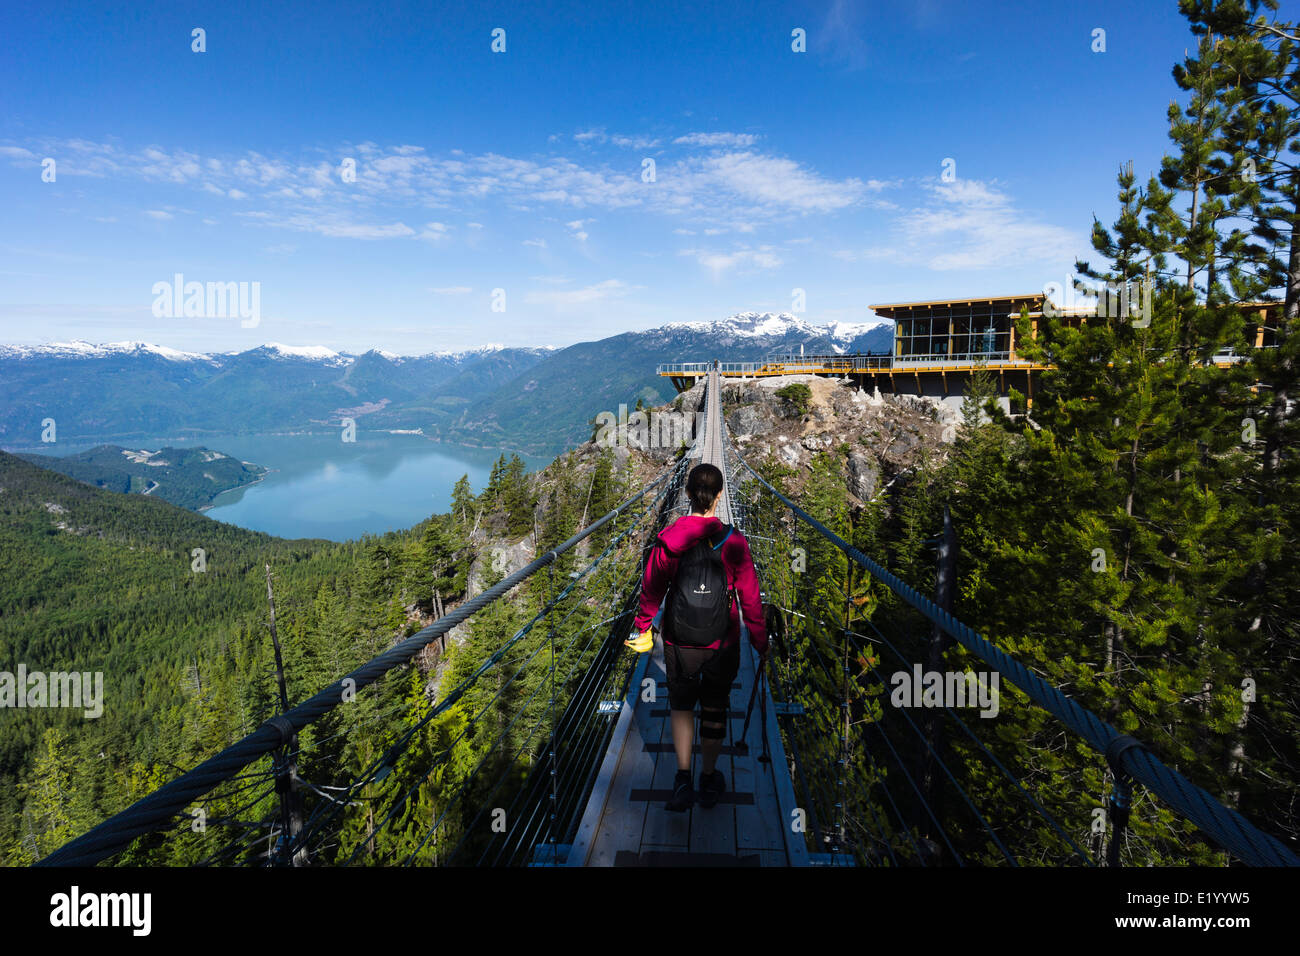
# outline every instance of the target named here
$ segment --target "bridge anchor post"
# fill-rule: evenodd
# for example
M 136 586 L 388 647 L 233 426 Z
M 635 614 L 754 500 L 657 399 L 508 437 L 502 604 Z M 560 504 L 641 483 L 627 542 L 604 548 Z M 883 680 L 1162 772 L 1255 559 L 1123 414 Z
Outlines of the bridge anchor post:
M 1107 816 L 1112 825 L 1111 837 L 1107 847 L 1107 867 L 1120 867 L 1119 854 L 1123 834 L 1129 823 L 1132 797 L 1132 779 L 1122 765 L 1122 755 L 1133 749 L 1146 750 L 1146 744 L 1134 737 L 1126 735 L 1114 738 L 1107 748 L 1104 756 L 1113 774 L 1114 786 L 1107 799 Z

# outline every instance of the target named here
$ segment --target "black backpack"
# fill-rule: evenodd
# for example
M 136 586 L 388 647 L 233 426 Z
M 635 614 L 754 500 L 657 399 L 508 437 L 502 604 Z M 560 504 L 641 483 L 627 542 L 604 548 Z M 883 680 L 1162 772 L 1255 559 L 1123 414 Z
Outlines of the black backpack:
M 701 540 L 680 555 L 676 576 L 669 586 L 663 621 L 665 632 L 677 645 L 703 647 L 725 638 L 728 629 L 733 590 L 728 584 L 720 550 L 735 529 L 725 525 L 715 536 Z M 675 554 L 660 537 L 659 542 L 669 554 Z

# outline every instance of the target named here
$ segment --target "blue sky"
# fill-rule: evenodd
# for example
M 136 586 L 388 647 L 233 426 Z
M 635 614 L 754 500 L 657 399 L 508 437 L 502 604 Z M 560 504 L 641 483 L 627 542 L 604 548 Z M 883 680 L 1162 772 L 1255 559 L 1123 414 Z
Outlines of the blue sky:
M 262 3 L 4 4 L 0 24 L 0 343 L 142 340 L 181 349 L 232 350 L 269 342 L 412 353 L 486 345 L 563 345 L 670 322 L 716 320 L 741 311 L 790 311 L 793 288 L 805 289 L 806 321 L 866 322 L 869 303 L 1032 291 L 1066 279 L 1086 243 L 1093 216 L 1114 220 L 1116 168 L 1129 158 L 1145 179 L 1167 148 L 1165 109 L 1179 94 L 1169 72 L 1193 41 L 1174 0 L 1062 3 L 885 0 L 868 3 L 388 3 Z M 225 316 L 155 317 L 153 286 L 180 273 L 190 282 L 259 282 L 260 310 L 255 328 Z M 793 29 L 806 30 L 806 53 L 791 51 Z M 206 52 L 191 51 L 194 27 L 206 30 Z M 493 28 L 505 29 L 505 53 L 491 52 Z M 55 182 L 42 182 L 43 159 L 55 159 Z M 1092 52 L 1094 28 L 1105 29 L 1105 52 Z M 356 182 L 343 182 L 344 159 L 356 160 Z M 493 289 L 505 290 L 505 312 L 492 311 Z M 643 182 L 644 160 L 655 161 L 655 182 Z M 951 157 L 956 179 L 940 176 Z

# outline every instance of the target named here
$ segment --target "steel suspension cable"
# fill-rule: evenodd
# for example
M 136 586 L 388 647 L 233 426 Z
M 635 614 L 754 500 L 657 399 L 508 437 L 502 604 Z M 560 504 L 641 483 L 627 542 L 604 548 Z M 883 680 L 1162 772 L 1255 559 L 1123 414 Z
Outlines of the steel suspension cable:
M 1242 815 L 1222 805 L 1212 795 L 1163 763 L 1143 745 L 1127 745 L 1133 738 L 1123 738 L 1114 727 L 1063 694 L 972 629 L 847 542 L 776 489 L 739 455 L 736 456 L 750 474 L 798 517 L 868 571 L 913 608 L 998 672 L 1007 674 L 1012 683 L 1103 755 L 1111 751 L 1113 761 L 1127 774 L 1150 789 L 1225 848 L 1251 865 L 1300 866 L 1300 858 L 1274 837 L 1257 828 Z M 1110 749 L 1119 740 L 1121 748 Z
M 551 563 L 670 479 L 672 472 L 666 473 L 578 533 L 474 598 L 281 715 L 264 722 L 257 730 L 37 862 L 36 866 L 93 865 L 126 848 L 137 837 L 156 830 L 179 811 L 259 757 L 285 746 L 293 735 L 342 703 L 346 697 L 373 683 L 398 666 L 406 664 L 426 646 Z M 440 705 L 447 708 L 465 692 L 464 684 Z M 474 676 L 475 680 L 500 659 L 495 654 Z

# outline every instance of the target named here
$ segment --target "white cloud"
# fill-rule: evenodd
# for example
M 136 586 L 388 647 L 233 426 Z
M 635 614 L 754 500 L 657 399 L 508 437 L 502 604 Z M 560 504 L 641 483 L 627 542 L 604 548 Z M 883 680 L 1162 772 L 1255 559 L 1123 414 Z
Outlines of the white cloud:
M 584 145 L 595 143 L 602 144 L 609 143 L 621 148 L 648 149 L 659 145 L 659 139 L 643 135 L 609 134 L 604 127 L 596 127 L 577 132 L 571 137 L 574 141 Z M 561 137 L 553 136 L 548 140 L 554 142 Z
M 674 144 L 710 148 L 726 147 L 731 148 L 746 148 L 753 145 L 757 140 L 756 136 L 749 134 L 739 134 L 727 132 L 707 133 L 701 132 L 680 136 L 673 140 Z
M 839 181 L 827 179 L 809 171 L 792 160 L 747 152 L 722 154 L 709 157 L 700 163 L 696 175 L 704 183 L 724 188 L 743 198 L 767 205 L 773 205 L 810 212 L 829 212 L 853 205 L 875 187 L 856 178 Z
M 863 69 L 870 64 L 870 53 L 867 38 L 872 35 L 870 15 L 861 5 L 844 0 L 833 0 L 819 29 L 810 34 L 810 39 L 825 40 L 832 59 L 841 63 L 850 71 Z M 917 8 L 926 4 L 916 4 Z
M 163 210 L 146 210 L 144 214 L 154 219 L 162 221 L 174 219 L 174 217 L 171 213 Z
M 314 231 L 329 237 L 364 239 L 365 240 L 397 238 L 415 235 L 415 231 L 401 222 L 385 225 L 346 223 L 322 223 L 308 227 L 309 231 Z
M 960 179 L 951 183 L 931 182 L 926 187 L 931 196 L 931 204 L 900 216 L 899 223 L 908 252 L 932 269 L 940 271 L 1003 267 L 1028 261 L 1070 261 L 1087 247 L 1084 237 L 1072 230 L 1036 221 L 1016 208 L 1010 198 L 990 183 Z
M 793 217 L 834 212 L 876 202 L 871 197 L 890 184 L 872 180 L 830 178 L 794 160 L 733 147 L 754 143 L 751 134 L 695 133 L 677 139 L 710 150 L 660 165 L 657 183 L 642 183 L 640 163 L 625 158 L 611 164 L 554 156 L 520 158 L 493 153 L 471 154 L 452 149 L 435 156 L 412 144 L 384 147 L 371 143 L 344 143 L 325 150 L 272 158 L 253 151 L 234 155 L 206 156 L 150 145 L 135 149 L 71 139 L 5 147 L 3 155 L 69 155 L 69 170 L 78 174 L 171 183 L 199 194 L 247 201 L 261 211 L 245 221 L 343 238 L 435 238 L 453 231 L 435 227 L 413 230 L 404 222 L 499 210 L 528 212 L 559 206 L 561 222 L 582 222 L 571 231 L 579 241 L 590 238 L 586 210 L 639 210 L 673 218 L 672 227 L 749 233 Z M 605 137 L 648 145 L 645 137 L 610 137 L 602 128 L 575 133 L 587 143 Z M 357 181 L 344 184 L 338 172 L 342 156 L 357 159 Z M 481 218 L 465 228 L 483 229 Z
M 620 280 L 611 279 L 578 289 L 568 290 L 533 291 L 526 294 L 524 298 L 526 303 L 550 306 L 559 309 L 565 309 L 589 305 L 625 295 L 629 287 Z
M 894 247 L 872 247 L 859 250 L 838 250 L 832 253 L 833 257 L 847 262 L 896 260 L 901 261 L 905 258 L 901 251 Z
M 523 240 L 522 244 L 528 246 L 533 246 L 539 248 L 548 248 L 545 239 L 539 238 L 534 239 L 529 239 Z
M 401 222 L 385 224 L 357 223 L 334 216 L 323 217 L 306 214 L 281 216 L 267 212 L 238 213 L 244 219 L 263 223 L 270 226 L 314 233 L 331 238 L 374 240 L 409 237 L 417 235 L 415 230 Z
M 609 140 L 616 146 L 641 150 L 654 148 L 660 145 L 660 140 L 654 137 L 642 136 L 612 135 Z
M 694 249 L 682 250 L 679 255 L 694 257 L 699 264 L 709 269 L 716 277 L 735 268 L 775 269 L 782 265 L 783 261 L 772 246 L 764 245 L 756 248 L 744 247 L 729 253 L 712 252 L 707 250 Z

